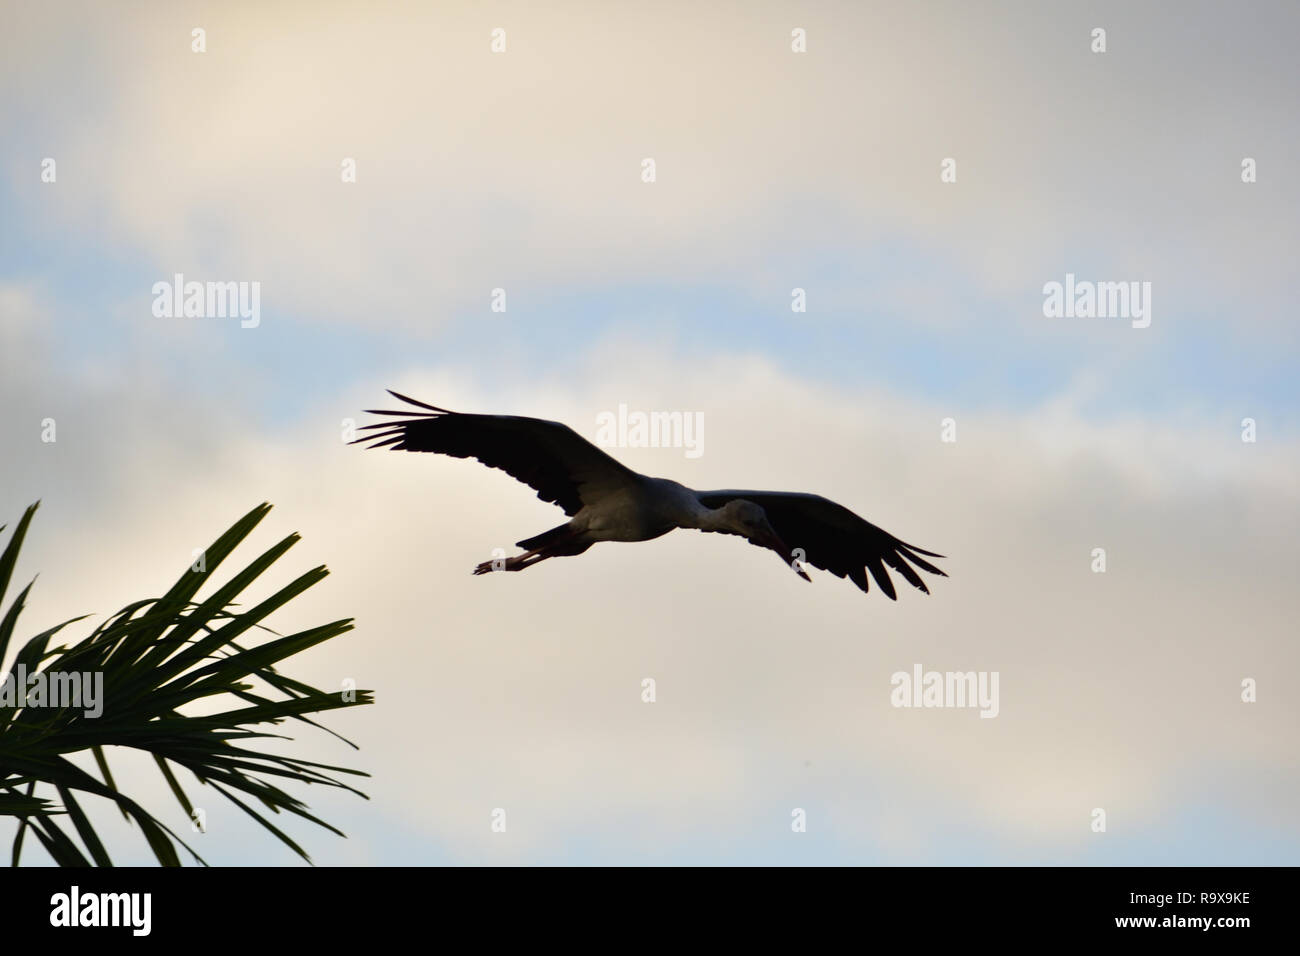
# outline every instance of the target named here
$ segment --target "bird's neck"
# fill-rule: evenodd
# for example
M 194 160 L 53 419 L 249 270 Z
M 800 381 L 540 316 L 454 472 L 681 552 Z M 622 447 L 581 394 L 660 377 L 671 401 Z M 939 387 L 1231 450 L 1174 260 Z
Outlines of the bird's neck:
M 726 532 L 733 530 L 731 521 L 723 508 L 713 509 L 700 505 L 694 516 L 696 522 L 693 526 L 703 531 Z

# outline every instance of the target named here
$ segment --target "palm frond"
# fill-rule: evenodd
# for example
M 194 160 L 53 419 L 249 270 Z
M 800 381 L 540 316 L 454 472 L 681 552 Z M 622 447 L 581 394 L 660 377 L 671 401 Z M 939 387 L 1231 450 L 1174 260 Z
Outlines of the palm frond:
M 199 600 L 198 595 L 218 567 L 249 535 L 271 508 L 263 503 L 239 520 L 210 547 L 198 569 L 188 568 L 162 597 L 136 601 L 109 617 L 82 641 L 50 648 L 51 640 L 77 617 L 30 637 L 14 654 L 9 678 L 16 698 L 9 702 L 0 683 L 0 815 L 18 819 L 10 862 L 18 864 L 29 831 L 61 866 L 112 865 L 110 855 L 82 805 L 89 796 L 109 801 L 139 828 L 160 865 L 180 865 L 179 847 L 204 866 L 202 857 L 161 820 L 117 788 L 104 749 L 127 746 L 151 755 L 189 822 L 195 809 L 175 771 L 180 767 L 227 798 L 308 862 L 305 850 L 262 813 L 285 811 L 338 833 L 278 784 L 320 784 L 362 794 L 335 775 L 368 776 L 360 772 L 251 749 L 246 742 L 280 736 L 265 729 L 291 719 L 319 728 L 309 715 L 374 702 L 371 691 L 327 692 L 276 672 L 276 664 L 353 629 L 350 618 L 279 636 L 263 623 L 265 618 L 329 574 L 322 565 L 303 574 L 265 600 L 245 609 L 234 601 L 299 539 L 292 533 Z M 98 717 L 64 701 L 39 706 L 25 699 L 16 681 L 23 674 L 52 686 L 63 675 L 92 675 L 103 682 Z M 0 607 L 24 538 L 38 505 L 29 507 L 16 527 L 0 557 Z M 0 673 L 20 613 L 31 589 L 27 584 L 0 618 Z M 203 716 L 183 713 L 183 707 L 224 697 L 231 706 Z M 96 778 L 67 757 L 90 750 L 102 779 Z M 253 647 L 235 642 L 259 630 L 275 637 Z M 259 681 L 269 691 L 255 693 Z

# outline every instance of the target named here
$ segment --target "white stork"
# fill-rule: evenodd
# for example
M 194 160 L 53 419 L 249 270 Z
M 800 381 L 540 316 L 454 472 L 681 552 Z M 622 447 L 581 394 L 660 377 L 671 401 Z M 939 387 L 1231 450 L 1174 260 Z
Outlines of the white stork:
M 518 571 L 551 557 L 579 555 L 599 541 L 646 541 L 680 528 L 740 535 L 751 543 L 772 550 L 805 580 L 811 580 L 799 564 L 799 559 L 854 582 L 864 592 L 869 591 L 868 571 L 888 598 L 897 598 L 886 564 L 924 594 L 930 591 L 910 563 L 931 574 L 947 575 L 920 556 L 944 557 L 900 541 L 837 503 L 813 494 L 741 490 L 695 491 L 676 482 L 635 473 L 561 423 L 525 417 L 455 413 L 423 403 L 389 390 L 391 395 L 423 411 L 366 410 L 371 414 L 394 416 L 386 421 L 361 427 L 361 431 L 378 430 L 351 443 L 370 442 L 370 448 L 439 453 L 459 458 L 472 457 L 490 467 L 499 469 L 536 490 L 540 499 L 559 505 L 570 521 L 516 544 L 526 552 L 503 560 L 503 570 Z M 493 571 L 493 561 L 479 563 L 473 574 Z

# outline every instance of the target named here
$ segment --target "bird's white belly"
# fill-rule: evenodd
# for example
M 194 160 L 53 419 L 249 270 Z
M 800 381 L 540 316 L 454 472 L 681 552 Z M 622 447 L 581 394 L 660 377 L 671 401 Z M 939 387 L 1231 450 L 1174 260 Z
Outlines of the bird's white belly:
M 588 536 L 597 540 L 618 541 L 641 541 L 656 537 L 672 529 L 673 525 L 660 522 L 649 522 L 644 515 L 615 513 L 595 514 L 587 527 Z
M 595 540 L 620 541 L 643 541 L 658 537 L 686 523 L 690 517 L 682 513 L 684 505 L 679 505 L 674 495 L 666 501 L 663 496 L 645 492 L 640 489 L 630 489 L 601 500 L 598 506 L 586 508 L 576 517 L 584 520 L 588 536 Z

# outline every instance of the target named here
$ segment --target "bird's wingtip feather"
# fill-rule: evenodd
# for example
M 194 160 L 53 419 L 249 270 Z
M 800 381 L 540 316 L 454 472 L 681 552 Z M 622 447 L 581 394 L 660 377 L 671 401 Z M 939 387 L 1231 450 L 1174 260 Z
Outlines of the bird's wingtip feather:
M 386 389 L 390 394 L 399 399 L 415 406 L 427 409 L 436 413 L 446 414 L 450 414 L 447 410 L 416 400 L 391 389 Z

